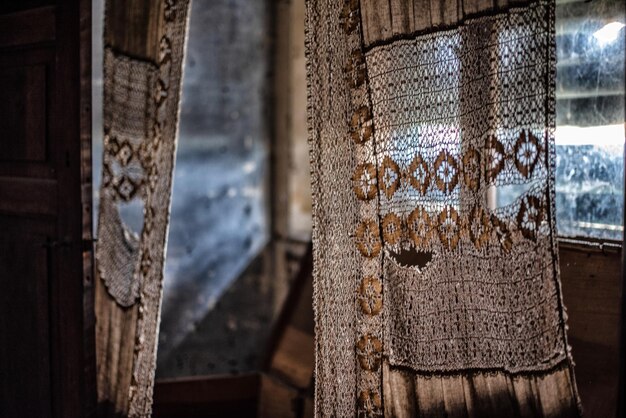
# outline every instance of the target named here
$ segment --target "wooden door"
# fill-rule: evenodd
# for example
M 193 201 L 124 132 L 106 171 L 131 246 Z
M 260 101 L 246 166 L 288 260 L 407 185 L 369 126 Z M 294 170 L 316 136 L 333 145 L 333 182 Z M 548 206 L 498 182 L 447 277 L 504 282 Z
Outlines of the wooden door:
M 87 417 L 93 409 L 95 398 L 92 274 L 90 146 L 91 134 L 90 2 L 82 0 L 25 0 L 0 3 L 0 416 L 7 418 Z

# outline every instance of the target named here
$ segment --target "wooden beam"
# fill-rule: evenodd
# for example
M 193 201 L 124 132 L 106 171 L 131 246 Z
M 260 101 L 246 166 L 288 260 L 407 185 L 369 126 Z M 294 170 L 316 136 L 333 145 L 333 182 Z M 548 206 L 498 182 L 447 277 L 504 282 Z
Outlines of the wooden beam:
M 12 14 L 0 16 L 0 47 L 7 47 L 28 44 L 34 44 L 53 41 L 56 39 L 55 14 L 56 9 L 53 5 L 45 7 L 18 12 Z
M 158 59 L 159 41 L 163 31 L 162 10 L 163 0 L 108 0 L 106 4 L 106 18 L 104 30 L 104 43 L 117 51 L 136 58 L 154 61 Z
M 153 418 L 203 417 L 256 417 L 259 391 L 261 378 L 259 374 L 247 374 L 238 376 L 208 376 L 190 378 L 161 380 L 156 382 L 154 392 Z

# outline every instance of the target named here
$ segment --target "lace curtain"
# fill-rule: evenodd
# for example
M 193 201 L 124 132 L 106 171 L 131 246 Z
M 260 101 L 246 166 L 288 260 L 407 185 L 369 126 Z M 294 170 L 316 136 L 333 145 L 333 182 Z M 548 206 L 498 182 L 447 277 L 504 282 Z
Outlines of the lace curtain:
M 106 0 L 104 63 L 104 93 L 103 114 L 104 136 L 102 177 L 96 255 L 96 313 L 97 321 L 96 336 L 98 393 L 101 416 L 150 417 L 151 411 L 162 290 L 164 253 L 166 244 L 177 130 L 182 72 L 189 0 L 165 0 L 147 3 L 139 0 L 122 1 Z M 122 215 L 133 210 L 140 220 L 140 226 L 127 224 Z
M 307 0 L 307 37 L 310 139 L 314 206 L 316 353 L 316 415 L 321 416 L 579 416 L 579 409 L 560 287 L 554 213 L 555 123 L 555 76 L 554 1 L 501 1 L 347 0 L 343 2 Z

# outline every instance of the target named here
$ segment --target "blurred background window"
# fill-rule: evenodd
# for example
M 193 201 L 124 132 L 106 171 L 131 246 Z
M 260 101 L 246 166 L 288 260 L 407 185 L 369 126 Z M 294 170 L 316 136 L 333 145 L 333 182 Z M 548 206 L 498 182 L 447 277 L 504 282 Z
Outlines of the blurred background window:
M 270 239 L 269 164 L 270 156 L 273 30 L 271 1 L 266 0 L 193 0 L 185 61 L 178 141 L 174 173 L 170 221 L 165 266 L 162 310 L 159 337 L 157 377 L 253 371 L 258 367 L 276 310 L 276 303 L 261 254 Z M 94 31 L 93 42 L 93 128 L 94 200 L 96 209 L 101 178 L 102 144 L 102 20 L 104 14 L 104 0 L 93 0 Z M 137 233 L 141 232 L 141 207 L 121 207 L 121 215 L 125 223 Z M 97 212 L 94 220 L 97 227 Z
M 184 74 L 179 137 L 174 178 L 170 227 L 168 241 L 158 355 L 159 365 L 165 367 L 172 351 L 198 326 L 203 318 L 268 241 L 268 221 L 269 109 L 270 31 L 269 9 L 265 0 L 213 0 L 192 2 Z M 238 369 L 234 363 L 229 368 Z

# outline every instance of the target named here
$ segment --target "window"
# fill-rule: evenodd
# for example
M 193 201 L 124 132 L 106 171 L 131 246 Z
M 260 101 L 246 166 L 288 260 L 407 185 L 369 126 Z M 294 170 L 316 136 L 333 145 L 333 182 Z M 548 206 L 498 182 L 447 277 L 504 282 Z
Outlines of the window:
M 624 169 L 624 22 L 624 3 L 619 0 L 600 0 L 591 2 L 573 1 L 557 1 L 557 122 L 556 139 L 557 159 L 556 182 L 556 212 L 558 233 L 563 236 L 585 237 L 621 240 L 623 235 Z
M 184 71 L 179 135 L 172 195 L 172 205 L 165 272 L 157 372 L 159 376 L 217 373 L 246 369 L 246 355 L 255 352 L 254 342 L 264 344 L 264 338 L 250 329 L 246 338 L 236 335 L 241 341 L 229 348 L 228 342 L 235 334 L 233 330 L 225 330 L 215 319 L 213 325 L 220 328 L 207 331 L 205 327 L 209 311 L 214 316 L 224 310 L 224 323 L 229 315 L 235 319 L 237 328 L 244 327 L 238 317 L 243 310 L 269 316 L 270 298 L 258 301 L 254 310 L 247 309 L 249 290 L 236 297 L 236 304 L 224 308 L 224 293 L 237 284 L 241 288 L 248 279 L 241 274 L 269 240 L 268 204 L 269 130 L 268 94 L 271 86 L 268 77 L 270 68 L 269 9 L 267 1 L 198 1 L 192 3 Z M 196 347 L 206 354 L 201 361 L 193 354 Z M 222 310 L 214 309 L 219 300 Z

